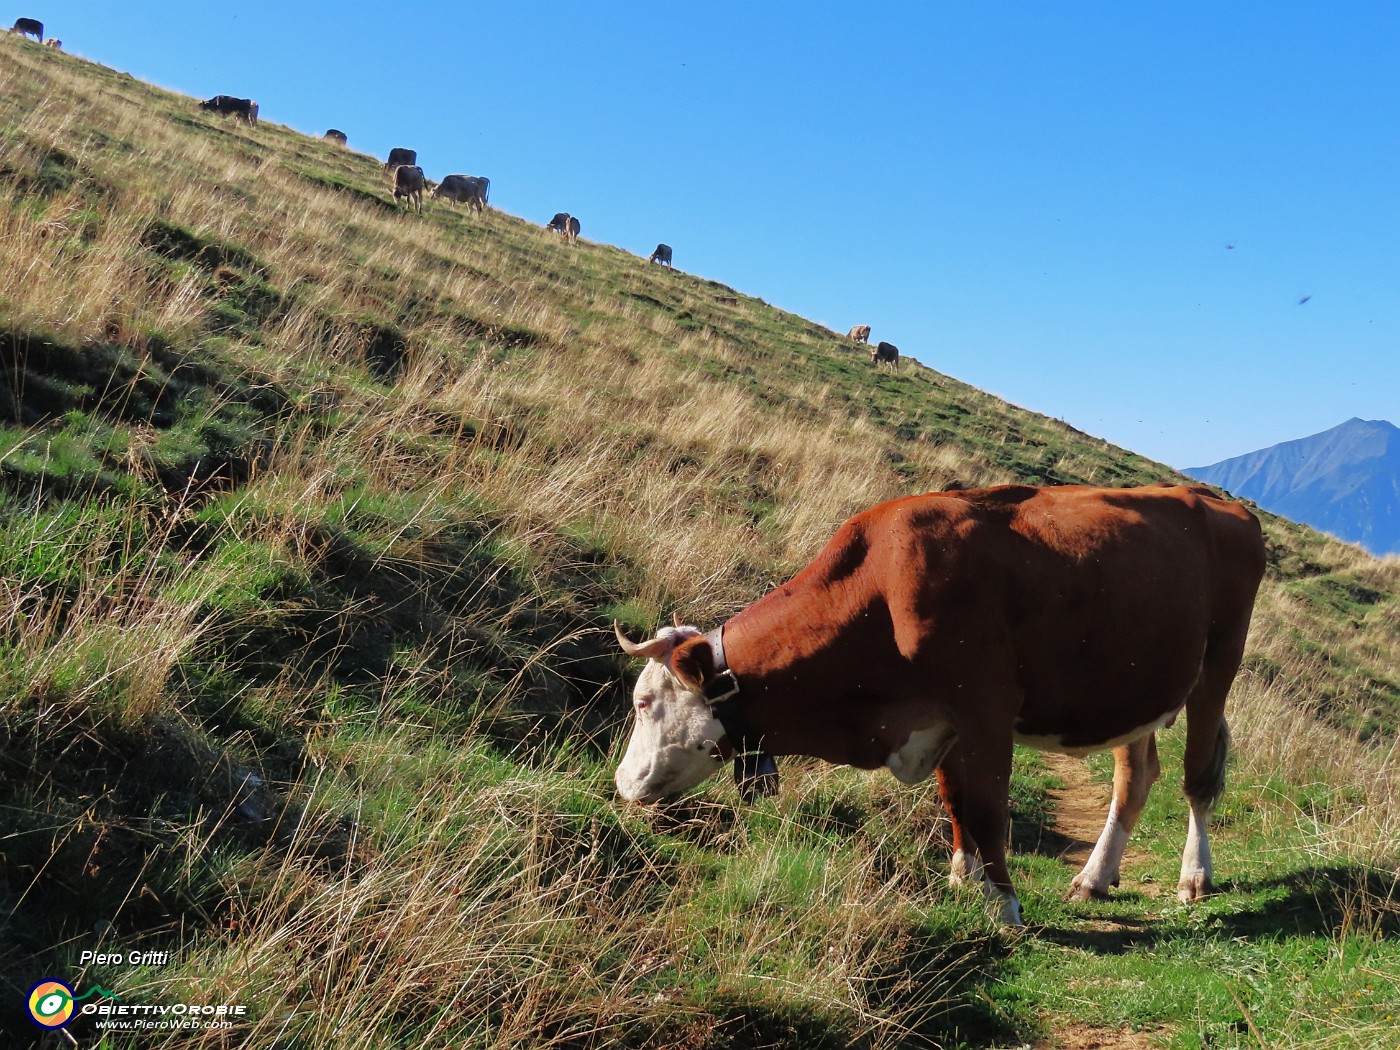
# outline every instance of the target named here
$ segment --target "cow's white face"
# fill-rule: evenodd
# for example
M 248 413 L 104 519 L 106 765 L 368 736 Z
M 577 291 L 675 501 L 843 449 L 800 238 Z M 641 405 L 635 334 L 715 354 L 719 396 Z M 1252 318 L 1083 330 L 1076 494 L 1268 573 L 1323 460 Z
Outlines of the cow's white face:
M 651 803 L 679 795 L 702 782 L 722 767 L 721 741 L 725 731 L 704 696 L 680 680 L 669 667 L 669 657 L 676 644 L 700 633 L 695 628 L 664 629 L 653 641 L 627 650 L 635 654 L 649 657 L 635 687 L 633 699 L 635 722 L 625 755 L 614 775 L 619 794 L 629 801 Z

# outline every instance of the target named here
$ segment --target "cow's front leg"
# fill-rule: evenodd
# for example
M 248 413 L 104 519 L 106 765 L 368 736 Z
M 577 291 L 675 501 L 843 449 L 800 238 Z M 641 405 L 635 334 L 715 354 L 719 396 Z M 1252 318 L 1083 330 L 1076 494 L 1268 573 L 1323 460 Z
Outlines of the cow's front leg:
M 955 751 L 949 754 L 937 771 L 940 797 L 951 826 L 951 856 L 949 874 L 950 885 L 961 887 L 972 881 L 980 881 L 983 876 L 983 866 L 978 854 L 976 842 L 972 840 L 959 816 L 962 797 L 958 771 L 960 762 Z
M 959 742 L 940 768 L 940 788 L 949 787 L 944 794 L 954 831 L 954 881 L 959 882 L 973 875 L 973 857 L 981 855 L 980 871 L 986 895 L 999 921 L 1008 926 L 1023 926 L 1021 907 L 1010 878 L 1006 854 L 1009 784 L 1012 761 L 1011 733 L 1008 727 L 1005 733 L 960 731 Z
M 1081 872 L 1073 878 L 1068 900 L 1103 899 L 1109 897 L 1109 888 L 1119 886 L 1121 860 L 1131 833 L 1140 816 L 1151 786 L 1160 777 L 1160 765 L 1155 744 L 1155 733 L 1114 749 L 1115 768 L 1112 800 L 1105 826 L 1092 853 Z

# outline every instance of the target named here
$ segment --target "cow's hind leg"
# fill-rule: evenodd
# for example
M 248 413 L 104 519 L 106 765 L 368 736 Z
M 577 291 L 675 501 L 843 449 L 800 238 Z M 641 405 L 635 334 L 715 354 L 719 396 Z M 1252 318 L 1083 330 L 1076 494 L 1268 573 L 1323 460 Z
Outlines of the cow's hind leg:
M 1210 640 L 1199 677 L 1186 702 L 1187 730 L 1183 787 L 1190 809 L 1188 832 L 1182 858 L 1177 897 L 1184 902 L 1200 900 L 1214 893 L 1208 829 L 1209 819 L 1224 789 L 1230 734 L 1224 715 L 1226 699 L 1242 658 L 1248 620 L 1247 615 L 1238 629 Z
M 1139 740 L 1114 749 L 1115 766 L 1113 796 L 1105 826 L 1092 853 L 1081 872 L 1073 879 L 1068 900 L 1104 899 L 1108 897 L 1110 888 L 1119 885 L 1121 860 L 1130 835 L 1138 820 L 1152 784 L 1159 778 L 1160 768 L 1154 734 L 1149 734 Z
M 1185 903 L 1203 899 L 1214 893 L 1211 854 L 1207 831 L 1211 814 L 1223 792 L 1230 736 L 1227 722 L 1221 716 L 1214 724 L 1214 732 L 1208 739 L 1204 732 L 1194 735 L 1194 722 L 1188 723 L 1188 732 L 1184 787 L 1190 810 L 1188 829 L 1178 886 L 1178 898 Z

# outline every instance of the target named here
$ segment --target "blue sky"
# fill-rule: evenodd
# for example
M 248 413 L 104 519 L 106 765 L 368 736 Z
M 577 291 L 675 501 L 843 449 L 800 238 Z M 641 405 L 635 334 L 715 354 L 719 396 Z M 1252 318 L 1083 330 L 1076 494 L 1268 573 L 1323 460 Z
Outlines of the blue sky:
M 1400 419 L 1400 4 L 1271 2 L 767 3 L 267 3 L 257 0 L 136 5 L 27 0 L 12 13 L 40 17 L 68 50 L 188 95 L 254 96 L 264 118 L 317 135 L 332 125 L 348 132 L 351 147 L 381 157 L 394 145 L 415 147 L 430 178 L 457 172 L 490 176 L 493 206 L 542 223 L 560 209 L 580 216 L 584 235 L 646 255 L 660 239 L 674 246 L 677 267 L 716 280 L 843 331 L 858 322 L 935 369 L 1177 467 L 1200 465 L 1329 428 L 1350 417 Z

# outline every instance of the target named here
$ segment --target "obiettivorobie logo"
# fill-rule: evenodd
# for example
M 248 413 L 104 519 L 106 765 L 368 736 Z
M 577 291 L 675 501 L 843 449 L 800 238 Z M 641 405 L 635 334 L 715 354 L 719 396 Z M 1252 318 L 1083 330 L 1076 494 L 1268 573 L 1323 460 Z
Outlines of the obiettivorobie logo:
M 148 1004 L 124 1002 L 113 992 L 95 985 L 79 996 L 67 982 L 47 977 L 32 987 L 27 1000 L 30 1019 L 38 1026 L 50 1031 L 62 1031 L 77 1017 L 87 1018 L 100 1030 L 129 1031 L 231 1028 L 248 1017 L 248 1006 L 236 1003 L 218 1003 L 179 1001 L 169 1004 Z M 101 997 L 102 1001 L 87 1002 L 95 997 Z
M 44 979 L 33 986 L 28 997 L 28 1007 L 31 1020 L 40 1027 L 52 1030 L 60 1029 L 66 1026 L 75 1014 L 75 1005 L 96 995 L 100 995 L 114 1002 L 120 1002 L 119 998 L 111 992 L 98 986 L 94 986 L 80 996 L 75 995 L 73 989 L 64 982 L 54 979 Z

